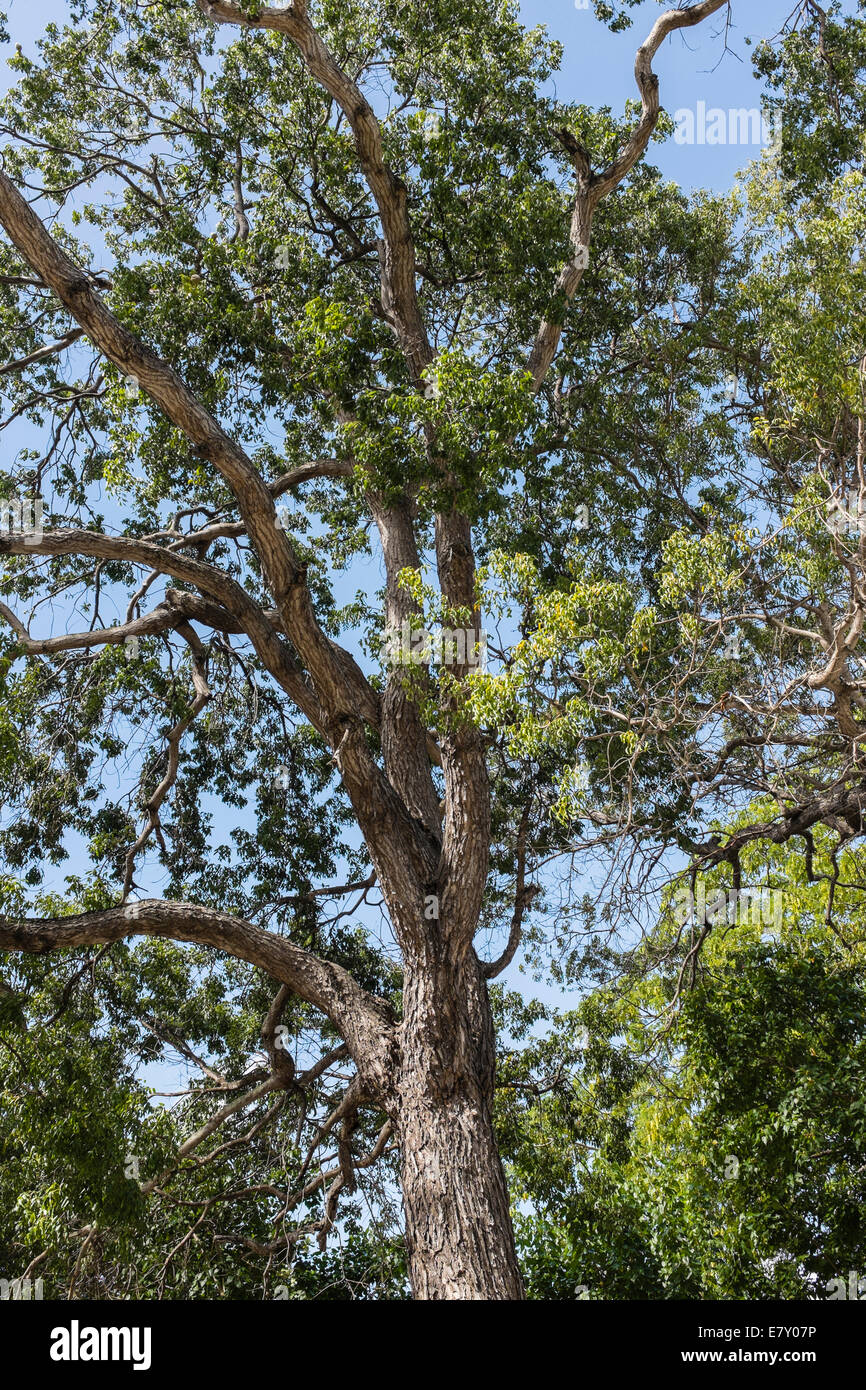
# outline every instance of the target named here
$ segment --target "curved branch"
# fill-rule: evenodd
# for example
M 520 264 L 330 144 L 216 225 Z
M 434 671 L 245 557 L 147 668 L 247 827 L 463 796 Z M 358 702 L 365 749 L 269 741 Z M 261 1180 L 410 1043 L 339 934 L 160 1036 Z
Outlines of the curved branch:
M 332 479 L 352 477 L 356 465 L 349 460 L 323 459 L 301 465 L 266 485 L 274 500 L 307 481 L 321 478 Z M 234 538 L 247 534 L 247 528 L 244 522 L 214 522 L 171 542 L 170 548 L 177 549 L 193 546 L 199 549 L 217 539 L 224 538 Z
M 529 828 L 530 802 L 524 807 L 518 832 L 516 850 L 516 875 L 514 909 L 507 943 L 505 949 L 498 958 L 491 962 L 479 962 L 482 976 L 488 980 L 495 978 L 505 970 L 514 958 L 521 941 L 523 917 L 526 909 L 540 890 L 537 884 L 526 884 L 525 874 L 527 841 Z
M 64 351 L 71 346 L 83 336 L 83 329 L 77 329 L 70 332 L 57 341 L 44 345 L 22 358 L 8 362 L 0 367 L 0 375 L 8 374 L 39 362 Z
M 317 479 L 335 479 L 351 477 L 357 465 L 351 460 L 332 458 L 322 458 L 300 465 L 266 485 L 275 499 L 305 482 Z
M 349 1048 L 359 1072 L 375 1093 L 381 1094 L 390 1076 L 390 1049 L 394 1039 L 393 1021 L 387 1004 L 361 987 L 343 967 L 323 960 L 312 953 L 241 918 L 194 904 L 148 899 L 97 912 L 54 918 L 0 919 L 0 950 L 38 954 L 85 945 L 108 944 L 138 935 L 153 936 L 210 946 L 261 968 L 330 1018 Z
M 53 528 L 37 539 L 36 535 L 0 534 L 0 554 L 89 555 L 140 565 L 193 585 L 220 603 L 239 624 L 239 630 L 248 636 L 263 663 L 302 712 L 319 731 L 325 733 L 325 718 L 318 701 L 286 649 L 278 633 L 259 607 L 236 581 L 215 567 L 184 556 L 148 541 L 76 529 Z M 196 619 L 203 610 L 194 611 L 194 596 L 184 596 L 189 602 L 189 617 Z M 378 710 L 378 702 L 372 693 L 367 708 Z M 208 613 L 217 613 L 212 605 L 206 605 Z
M 180 743 L 183 736 L 210 698 L 210 690 L 207 682 L 205 660 L 205 650 L 197 635 L 190 625 L 184 621 L 177 626 L 191 648 L 194 695 L 186 713 L 168 732 L 166 738 L 168 750 L 168 765 L 164 776 L 146 804 L 147 822 L 126 855 L 122 900 L 126 900 L 133 886 L 135 859 L 155 831 L 161 837 L 159 810 L 169 791 L 176 781 L 179 769 Z
M 215 605 L 200 605 L 195 602 L 196 597 L 170 588 L 164 600 L 151 612 L 137 619 L 105 629 L 96 629 L 41 639 L 32 639 L 23 624 L 5 603 L 0 602 L 0 613 L 14 630 L 26 655 L 46 655 L 104 645 L 122 645 L 130 637 L 157 635 L 168 630 L 177 629 L 191 617 L 200 619 L 201 608 L 207 607 L 212 614 L 223 614 L 225 620 L 209 624 L 223 631 L 242 632 L 241 624 Z
M 697 4 L 667 11 L 657 19 L 646 41 L 636 52 L 635 77 L 642 101 L 642 111 L 639 123 L 612 163 L 600 173 L 592 175 L 588 154 L 567 130 L 560 133 L 560 140 L 572 156 L 578 183 L 570 231 L 573 255 L 558 277 L 551 306 L 539 327 L 527 364 L 536 392 L 540 387 L 554 358 L 560 340 L 565 309 L 575 294 L 587 265 L 593 217 L 598 203 L 624 179 L 645 152 L 658 121 L 660 110 L 658 76 L 652 71 L 652 61 L 665 38 L 675 30 L 696 25 L 728 4 L 730 0 L 703 0 Z

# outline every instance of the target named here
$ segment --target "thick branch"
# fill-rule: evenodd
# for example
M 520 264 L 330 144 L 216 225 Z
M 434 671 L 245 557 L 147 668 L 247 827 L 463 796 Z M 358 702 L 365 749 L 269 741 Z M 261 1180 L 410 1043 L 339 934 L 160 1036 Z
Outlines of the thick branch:
M 261 968 L 330 1018 L 349 1048 L 359 1072 L 379 1094 L 389 1075 L 389 1051 L 394 1039 L 393 1024 L 387 1004 L 364 990 L 343 967 L 326 961 L 286 940 L 238 917 L 189 903 L 146 900 L 103 911 L 50 919 L 0 919 L 0 951 L 40 953 L 81 946 L 115 942 L 136 935 L 155 936 L 210 946 Z
M 446 688 L 445 702 L 450 728 L 440 738 L 441 763 L 445 783 L 443 841 L 438 880 L 441 919 L 444 929 L 468 949 L 477 923 L 489 866 L 490 824 L 490 796 L 486 748 L 482 732 L 460 711 L 460 693 Z M 435 516 L 435 547 L 439 581 L 445 610 L 462 611 L 470 615 L 466 638 L 467 647 L 478 649 L 481 639 L 481 614 L 475 594 L 476 572 L 470 520 L 455 508 Z M 449 665 L 449 679 L 462 681 L 471 669 L 475 654 L 467 649 L 466 660 Z
M 274 30 L 285 34 L 298 50 L 312 75 L 339 105 L 351 127 L 360 165 L 377 205 L 384 235 L 382 275 L 388 314 L 392 318 L 414 380 L 418 382 L 424 369 L 433 358 L 418 304 L 415 276 L 415 255 L 408 214 L 406 187 L 385 164 L 379 122 L 362 92 L 338 64 L 307 17 L 305 2 L 298 0 L 287 8 L 262 7 L 254 16 L 228 0 L 196 0 L 200 11 L 214 22 Z
M 388 674 L 382 705 L 382 747 L 387 774 L 409 809 L 437 840 L 441 839 L 441 819 L 437 794 L 432 780 L 426 728 L 406 687 L 405 674 L 397 664 Z M 369 493 L 368 498 L 381 542 L 386 574 L 385 605 L 385 625 L 388 632 L 400 631 L 404 622 L 418 619 L 420 607 L 409 591 L 398 582 L 401 571 L 420 569 L 421 564 L 409 502 L 404 496 L 387 507 L 378 496 Z M 416 678 L 424 679 L 420 666 Z
M 286 533 L 277 526 L 273 495 L 245 452 L 225 432 L 172 368 L 136 338 L 112 314 L 83 272 L 70 261 L 8 177 L 0 170 L 0 220 L 16 248 L 56 294 L 94 344 L 126 375 L 134 376 L 172 422 L 192 441 L 198 455 L 211 461 L 234 494 L 248 533 L 255 546 L 287 631 L 309 671 L 320 701 L 336 722 L 370 704 L 373 694 L 363 673 L 348 653 L 338 654 L 316 620 L 303 566 L 297 560 Z

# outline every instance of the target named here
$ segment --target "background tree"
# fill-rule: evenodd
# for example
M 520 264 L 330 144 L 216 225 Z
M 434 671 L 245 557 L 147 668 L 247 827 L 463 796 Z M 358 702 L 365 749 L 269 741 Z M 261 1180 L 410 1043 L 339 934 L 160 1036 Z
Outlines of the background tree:
M 601 966 L 607 978 L 576 1012 L 552 1018 L 543 1039 L 524 1041 L 503 1059 L 499 1123 L 503 1156 L 524 1206 L 517 1218 L 518 1247 L 530 1297 L 565 1299 L 809 1299 L 851 1296 L 851 1270 L 860 1275 L 864 1245 L 864 951 L 861 889 L 852 886 L 838 893 L 839 936 L 826 924 L 827 883 L 809 883 L 801 856 L 778 848 L 762 863 L 749 863 L 751 882 L 764 882 L 785 901 L 778 928 L 735 912 L 720 914 L 701 951 L 695 984 L 672 1010 L 690 945 L 674 910 L 667 912 L 639 949 Z M 508 1000 L 509 1033 L 520 1036 L 528 1011 L 518 996 Z M 862 874 L 862 848 L 844 855 L 845 879 L 856 884 Z M 830 832 L 823 831 L 816 863 L 829 870 Z M 725 880 L 718 870 L 711 878 L 711 893 Z M 575 983 L 588 972 L 575 962 Z

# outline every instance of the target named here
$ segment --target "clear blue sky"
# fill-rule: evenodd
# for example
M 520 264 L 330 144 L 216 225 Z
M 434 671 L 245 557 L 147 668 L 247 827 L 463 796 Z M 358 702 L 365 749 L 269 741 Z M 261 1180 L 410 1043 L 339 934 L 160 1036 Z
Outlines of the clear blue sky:
M 724 21 L 719 15 L 684 35 L 676 34 L 667 40 L 656 60 L 663 106 L 672 114 L 679 108 L 695 108 L 699 101 L 726 109 L 760 106 L 760 90 L 752 72 L 748 38 L 773 36 L 795 8 L 795 0 L 732 0 L 733 24 L 727 34 L 729 52 L 725 51 Z M 526 24 L 543 24 L 564 46 L 563 66 L 556 82 L 563 98 L 621 110 L 626 99 L 636 96 L 633 75 L 634 51 L 661 10 L 655 0 L 648 0 L 636 8 L 633 28 L 615 35 L 597 20 L 591 9 L 576 9 L 575 0 L 523 0 L 522 11 Z M 751 156 L 751 151 L 733 146 L 678 146 L 671 142 L 664 147 L 654 147 L 653 157 L 666 173 L 688 187 L 729 188 L 737 169 Z M 65 22 L 69 13 L 69 0 L 0 0 L 0 7 L 8 12 L 11 44 L 20 43 L 27 53 L 48 22 Z M 8 85 L 10 75 L 0 62 L 0 91 Z M 845 12 L 855 13 L 854 0 L 846 0 Z

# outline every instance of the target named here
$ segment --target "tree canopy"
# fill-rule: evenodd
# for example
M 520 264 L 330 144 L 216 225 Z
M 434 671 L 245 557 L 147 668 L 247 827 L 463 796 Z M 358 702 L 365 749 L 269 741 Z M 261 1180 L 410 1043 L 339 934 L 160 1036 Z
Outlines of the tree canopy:
M 517 1295 L 506 1232 L 498 1255 L 450 1253 L 436 1284 L 436 1214 L 457 1226 L 493 1192 L 491 1226 L 509 1224 L 496 1147 L 506 1168 L 519 1264 L 530 1297 L 574 1298 L 814 1298 L 862 1259 L 864 1195 L 866 664 L 860 646 L 866 603 L 866 20 L 863 5 L 803 3 L 752 55 L 781 135 L 728 194 L 684 191 L 653 166 L 654 144 L 672 137 L 661 71 L 680 29 L 729 22 L 737 1 L 708 0 L 662 12 L 636 43 L 636 98 L 620 113 L 567 101 L 555 85 L 562 49 L 506 0 L 292 0 L 69 0 L 68 22 L 10 60 L 16 79 L 0 105 L 0 325 L 10 358 L 0 369 L 4 451 L 0 476 L 0 854 L 0 1271 L 40 1274 L 59 1295 L 104 1298 L 376 1298 Z M 153 1104 L 153 1068 L 169 1060 L 188 1075 L 171 1104 Z M 632 1 L 594 9 L 615 32 L 632 23 Z M 549 987 L 542 1002 L 520 984 L 517 960 Z M 555 986 L 580 999 L 573 1009 L 548 1002 Z

